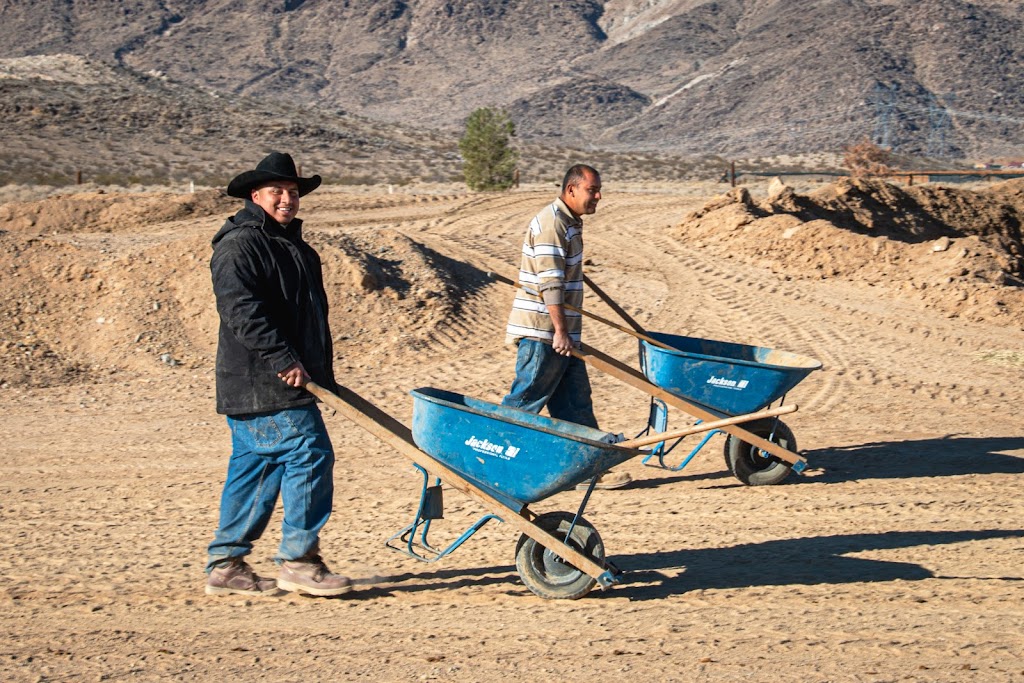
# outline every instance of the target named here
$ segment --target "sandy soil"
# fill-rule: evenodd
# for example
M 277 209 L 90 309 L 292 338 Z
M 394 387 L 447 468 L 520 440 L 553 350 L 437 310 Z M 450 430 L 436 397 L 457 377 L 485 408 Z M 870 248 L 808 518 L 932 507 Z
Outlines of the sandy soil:
M 515 532 L 507 525 L 489 525 L 449 558 L 426 565 L 384 548 L 384 539 L 412 519 L 420 480 L 407 461 L 337 415 L 327 418 L 338 455 L 336 510 L 322 537 L 329 564 L 357 579 L 358 590 L 344 599 L 207 597 L 202 593 L 204 549 L 212 534 L 229 445 L 226 425 L 214 412 L 212 366 L 216 320 L 208 279 L 209 238 L 234 207 L 216 196 L 134 198 L 170 210 L 113 212 L 110 196 L 50 198 L 26 212 L 13 205 L 0 206 L 2 310 L 0 535 L 7 550 L 2 556 L 0 679 L 13 681 L 130 680 L 313 680 L 582 681 L 614 679 L 704 681 L 1024 681 L 1024 509 L 1019 487 L 1024 467 L 1024 335 L 1014 287 L 1004 287 L 1001 308 L 987 298 L 993 282 L 955 282 L 967 291 L 964 313 L 910 285 L 931 267 L 924 242 L 908 243 L 918 260 L 903 258 L 890 234 L 882 279 L 862 261 L 874 253 L 847 242 L 843 264 L 833 248 L 827 272 L 800 258 L 775 258 L 771 251 L 830 251 L 822 230 L 759 246 L 768 224 L 737 221 L 721 235 L 709 228 L 710 199 L 722 186 L 617 187 L 609 181 L 604 202 L 587 225 L 588 274 L 649 329 L 769 346 L 815 357 L 825 364 L 789 395 L 801 411 L 786 417 L 811 468 L 776 487 L 746 487 L 725 471 L 719 435 L 681 472 L 646 467 L 637 458 L 621 466 L 637 479 L 630 489 L 595 493 L 587 514 L 625 578 L 622 584 L 576 601 L 540 600 L 523 585 L 514 569 Z M 320 191 L 303 202 L 310 237 L 325 256 L 340 380 L 408 425 L 413 387 L 435 386 L 497 401 L 512 378 L 513 353 L 501 345 L 511 291 L 487 279 L 487 269 L 512 272 L 524 224 L 553 194 L 549 187 L 481 197 L 449 187 Z M 647 396 L 594 372 L 595 401 L 603 428 L 633 435 L 647 419 Z M 448 489 L 444 519 L 432 528 L 434 542 L 448 542 L 485 511 L 478 503 Z M 635 365 L 634 339 L 588 321 L 584 337 L 592 345 Z M 251 559 L 257 570 L 272 575 L 276 522 Z M 540 502 L 536 511 L 574 510 L 583 495 L 573 490 Z M 587 308 L 612 316 L 595 297 Z

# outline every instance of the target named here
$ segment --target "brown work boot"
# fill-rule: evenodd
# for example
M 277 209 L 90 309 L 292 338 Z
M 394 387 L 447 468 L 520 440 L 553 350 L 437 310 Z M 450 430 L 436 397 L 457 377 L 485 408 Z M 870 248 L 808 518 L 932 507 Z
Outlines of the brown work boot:
M 333 574 L 319 557 L 282 562 L 277 584 L 278 588 L 289 591 L 317 596 L 332 596 L 339 595 L 349 592 L 352 588 L 352 584 L 349 578 L 338 574 Z
M 248 595 L 275 595 L 278 591 L 277 582 L 273 579 L 260 578 L 247 563 L 240 558 L 231 558 L 230 560 L 214 567 L 209 574 L 205 589 L 206 595 L 229 595 L 233 594 Z
M 617 472 L 609 470 L 598 476 L 594 489 L 617 489 L 625 486 L 632 482 L 632 476 L 625 472 Z M 587 480 L 576 485 L 577 490 L 585 490 L 589 487 L 591 480 Z

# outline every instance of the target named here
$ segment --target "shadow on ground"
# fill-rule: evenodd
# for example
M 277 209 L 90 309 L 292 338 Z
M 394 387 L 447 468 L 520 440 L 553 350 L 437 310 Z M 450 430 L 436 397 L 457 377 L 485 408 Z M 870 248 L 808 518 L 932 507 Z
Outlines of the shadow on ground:
M 845 555 L 866 551 L 941 545 L 999 538 L 1023 538 L 1024 529 L 1008 530 L 938 531 L 891 532 L 789 539 L 719 548 L 676 551 L 613 557 L 616 564 L 627 572 L 625 590 L 633 600 L 654 599 L 695 590 L 739 588 L 772 585 L 809 585 L 922 580 L 935 577 L 933 573 L 917 564 L 850 557 Z M 1000 578 L 1022 581 L 1022 576 Z
M 914 563 L 886 561 L 846 556 L 853 553 L 920 546 L 931 546 L 1001 538 L 1024 538 L 1024 529 L 1008 530 L 940 531 L 891 532 L 778 540 L 720 548 L 700 549 L 617 556 L 609 558 L 625 573 L 623 583 L 607 593 L 593 592 L 593 596 L 604 595 L 641 600 L 659 599 L 696 590 L 780 586 L 912 581 L 936 578 L 931 571 Z M 362 599 L 401 592 L 447 590 L 507 583 L 511 594 L 527 592 L 512 565 L 462 569 L 442 569 L 381 577 L 355 594 Z M 977 578 L 1024 582 L 1023 576 Z
M 891 479 L 979 474 L 1024 474 L 1024 437 L 967 437 L 949 435 L 944 437 L 914 441 L 875 442 L 852 446 L 811 450 L 804 453 L 810 467 L 824 471 L 813 478 L 814 482 L 831 483 L 865 479 Z M 800 477 L 793 477 L 791 481 L 800 481 Z M 1020 455 L 1006 455 L 1017 451 Z
M 802 453 L 809 463 L 805 476 L 790 475 L 781 485 L 808 483 L 838 483 L 868 479 L 895 479 L 976 474 L 1024 474 L 1024 437 L 965 437 L 950 435 L 944 437 L 914 441 L 876 442 L 850 446 L 809 450 Z M 632 483 L 632 488 L 651 488 L 686 481 L 715 483 L 702 488 L 744 487 L 727 470 L 690 475 L 667 469 L 652 468 L 653 475 Z M 1017 451 L 1020 455 L 1006 454 Z

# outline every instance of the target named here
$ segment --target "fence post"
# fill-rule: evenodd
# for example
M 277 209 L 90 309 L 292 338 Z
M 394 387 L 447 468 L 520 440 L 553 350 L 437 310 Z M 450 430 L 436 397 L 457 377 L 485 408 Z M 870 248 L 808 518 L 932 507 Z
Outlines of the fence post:
M 736 187 L 736 177 L 735 160 L 730 165 L 730 179 L 731 187 Z
M 82 184 L 82 171 L 80 170 L 76 170 L 76 182 L 77 186 Z

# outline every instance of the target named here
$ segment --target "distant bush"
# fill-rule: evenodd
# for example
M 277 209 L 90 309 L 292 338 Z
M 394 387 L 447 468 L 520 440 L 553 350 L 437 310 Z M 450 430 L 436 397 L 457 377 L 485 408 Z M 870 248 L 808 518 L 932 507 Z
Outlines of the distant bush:
M 467 119 L 465 132 L 459 142 L 459 150 L 463 160 L 463 175 L 468 188 L 475 190 L 505 190 L 515 185 L 515 173 L 518 156 L 517 151 L 511 147 L 511 139 L 515 133 L 514 124 L 504 111 L 490 108 L 477 108 Z
M 852 176 L 859 177 L 881 174 L 889 171 L 892 160 L 892 156 L 890 151 L 880 147 L 866 138 L 858 142 L 843 146 L 844 157 L 843 166 L 849 170 Z

